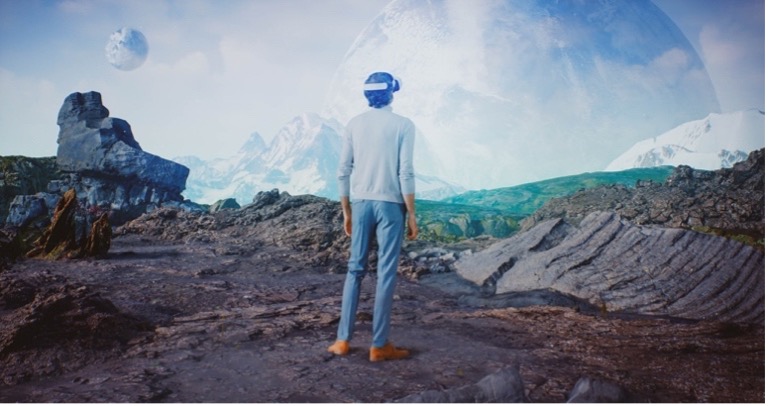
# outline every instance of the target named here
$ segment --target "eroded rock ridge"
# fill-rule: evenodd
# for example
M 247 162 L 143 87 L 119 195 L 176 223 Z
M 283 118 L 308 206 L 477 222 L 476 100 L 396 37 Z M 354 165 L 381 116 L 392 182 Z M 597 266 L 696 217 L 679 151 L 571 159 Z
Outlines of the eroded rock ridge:
M 764 323 L 764 256 L 762 252 L 740 242 L 718 236 L 680 229 L 638 226 L 611 212 L 595 212 L 590 214 L 576 227 L 560 219 L 544 221 L 527 231 L 497 243 L 483 251 L 460 259 L 455 264 L 458 274 L 496 294 L 548 290 L 583 300 L 604 311 L 623 312 L 694 319 L 709 319 L 736 322 Z

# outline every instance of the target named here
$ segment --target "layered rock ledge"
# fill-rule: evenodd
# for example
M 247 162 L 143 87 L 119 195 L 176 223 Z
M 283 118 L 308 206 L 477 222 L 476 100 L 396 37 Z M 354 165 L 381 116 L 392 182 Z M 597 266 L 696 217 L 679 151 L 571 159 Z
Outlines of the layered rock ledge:
M 589 213 L 577 228 L 560 219 L 544 221 L 527 231 L 497 243 L 478 253 L 461 258 L 454 265 L 460 276 L 488 289 L 490 293 L 499 294 L 545 290 L 587 302 L 603 311 L 636 313 L 641 314 L 764 324 L 764 254 L 758 250 L 728 238 L 686 230 L 638 226 L 611 212 Z

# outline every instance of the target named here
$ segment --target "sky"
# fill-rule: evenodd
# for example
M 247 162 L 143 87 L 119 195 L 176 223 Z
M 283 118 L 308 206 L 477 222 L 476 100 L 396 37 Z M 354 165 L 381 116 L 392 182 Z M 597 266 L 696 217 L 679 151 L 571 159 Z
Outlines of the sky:
M 359 33 L 376 17 L 389 0 L 131 0 L 0 0 L 0 155 L 51 156 L 56 155 L 57 114 L 65 97 L 74 92 L 99 91 L 111 116 L 127 120 L 143 150 L 166 158 L 193 155 L 206 159 L 227 157 L 235 154 L 254 131 L 269 141 L 288 121 L 304 112 L 321 112 L 333 74 Z M 724 112 L 764 107 L 765 91 L 765 10 L 763 0 L 653 0 L 676 23 L 700 55 L 710 75 Z M 134 71 L 122 71 L 110 66 L 105 57 L 105 46 L 112 32 L 125 25 L 142 31 L 149 42 L 149 55 L 145 63 Z

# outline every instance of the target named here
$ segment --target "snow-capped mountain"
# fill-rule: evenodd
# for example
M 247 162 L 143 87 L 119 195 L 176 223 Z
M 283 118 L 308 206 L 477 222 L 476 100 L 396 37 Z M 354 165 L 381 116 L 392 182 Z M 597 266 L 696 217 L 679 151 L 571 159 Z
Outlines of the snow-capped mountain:
M 323 118 L 313 113 L 305 113 L 288 122 L 267 145 L 258 133 L 254 132 L 236 154 L 229 158 L 204 161 L 196 157 L 180 157 L 173 160 L 188 167 L 190 171 L 184 196 L 192 201 L 209 204 L 221 199 L 234 198 L 242 205 L 250 203 L 257 192 L 277 188 L 293 195 L 312 194 L 333 199 L 338 199 L 336 172 L 344 127 L 336 120 Z M 439 199 L 464 192 L 464 188 L 431 176 L 416 175 L 417 197 L 427 199 Z
M 205 161 L 195 157 L 181 157 L 174 160 L 190 168 L 186 189 L 183 194 L 186 198 L 201 203 L 211 203 L 224 198 L 235 198 L 241 205 L 250 203 L 257 192 L 277 188 L 295 195 L 302 194 L 313 194 L 330 198 L 336 196 L 336 184 L 328 180 L 334 180 L 341 141 L 340 135 L 342 127 L 337 121 L 323 119 L 314 113 L 305 113 L 295 118 L 285 125 L 268 145 L 258 133 L 253 133 L 236 154 L 228 158 Z
M 607 166 L 606 171 L 616 171 L 633 168 L 669 165 L 687 165 L 697 169 L 713 170 L 732 166 L 737 162 L 745 160 L 750 152 L 764 147 L 764 111 L 756 109 L 718 114 L 714 112 L 703 119 L 684 123 L 658 136 L 638 142 L 627 151 L 619 156 Z

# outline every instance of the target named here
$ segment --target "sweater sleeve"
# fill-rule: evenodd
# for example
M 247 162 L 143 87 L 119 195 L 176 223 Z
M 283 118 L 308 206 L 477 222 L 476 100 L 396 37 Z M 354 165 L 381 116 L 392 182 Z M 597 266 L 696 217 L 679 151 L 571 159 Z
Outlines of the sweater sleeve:
M 399 147 L 399 179 L 402 196 L 403 195 L 415 194 L 415 181 L 413 161 L 415 138 L 415 127 L 412 121 L 409 119 L 403 129 L 403 133 L 401 139 L 401 144 Z
M 352 172 L 354 163 L 353 158 L 352 137 L 349 129 L 346 129 L 343 139 L 339 162 L 337 171 L 338 183 L 338 192 L 340 197 L 345 197 L 350 196 L 350 176 Z

